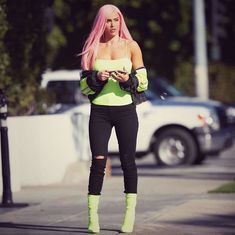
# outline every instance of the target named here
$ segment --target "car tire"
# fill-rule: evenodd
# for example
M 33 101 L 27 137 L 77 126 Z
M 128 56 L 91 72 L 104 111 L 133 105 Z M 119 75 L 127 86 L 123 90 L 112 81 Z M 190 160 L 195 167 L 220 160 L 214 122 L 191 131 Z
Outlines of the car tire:
M 171 167 L 173 167 L 181 165 L 190 165 L 194 163 L 196 161 L 198 153 L 198 149 L 195 141 L 192 135 L 186 130 L 182 128 L 174 127 L 173 128 L 169 128 L 162 131 L 156 136 L 156 140 L 153 151 L 154 151 L 155 157 L 158 165 L 163 165 Z

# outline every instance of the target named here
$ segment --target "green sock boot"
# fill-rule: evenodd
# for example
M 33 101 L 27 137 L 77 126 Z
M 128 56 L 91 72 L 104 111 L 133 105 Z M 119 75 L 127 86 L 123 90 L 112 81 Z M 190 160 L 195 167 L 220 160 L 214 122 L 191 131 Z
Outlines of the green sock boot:
M 133 193 L 126 193 L 126 209 L 124 219 L 123 225 L 122 226 L 120 232 L 125 233 L 131 233 L 133 230 L 135 219 L 135 210 L 137 198 L 137 194 Z
M 101 197 L 98 195 L 88 195 L 88 217 L 89 215 L 88 232 L 91 233 L 99 233 L 100 231 L 99 221 L 98 214 L 99 198 Z

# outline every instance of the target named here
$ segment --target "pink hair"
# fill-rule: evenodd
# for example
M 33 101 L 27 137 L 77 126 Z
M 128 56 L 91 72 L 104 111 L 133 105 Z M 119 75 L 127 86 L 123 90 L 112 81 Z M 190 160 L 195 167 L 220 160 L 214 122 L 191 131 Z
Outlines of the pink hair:
M 99 10 L 96 16 L 93 24 L 92 29 L 83 47 L 83 48 L 82 52 L 78 55 L 82 55 L 81 64 L 82 68 L 86 70 L 91 69 L 93 69 L 94 62 L 97 55 L 98 47 L 105 30 L 106 24 L 106 19 L 108 15 L 114 11 L 118 13 L 120 21 L 120 30 L 119 34 L 120 38 L 128 39 L 132 40 L 132 37 L 127 27 L 122 14 L 116 6 L 108 4 L 103 6 L 99 9 Z

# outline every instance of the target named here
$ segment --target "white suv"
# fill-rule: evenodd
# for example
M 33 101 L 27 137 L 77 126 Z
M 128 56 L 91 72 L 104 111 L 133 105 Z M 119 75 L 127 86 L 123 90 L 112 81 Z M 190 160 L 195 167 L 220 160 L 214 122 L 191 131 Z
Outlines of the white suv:
M 161 80 L 155 79 L 150 79 L 150 90 L 146 91 L 149 100 L 137 106 L 137 110 L 139 119 L 139 129 L 137 143 L 137 157 L 143 156 L 150 152 L 154 153 L 157 164 L 172 166 L 200 163 L 204 160 L 206 155 L 217 154 L 232 145 L 232 135 L 228 125 L 227 118 L 224 106 L 220 103 L 215 101 L 203 101 L 196 98 L 181 96 L 179 92 L 173 87 Z M 89 103 L 86 97 L 82 96 L 79 90 L 79 83 L 80 75 L 79 71 L 58 71 L 54 72 L 47 72 L 43 74 L 42 87 L 48 88 L 53 92 L 53 86 L 57 88 L 57 98 L 66 97 L 62 94 L 67 94 L 66 88 L 72 91 L 67 101 L 62 99 L 62 102 L 56 102 L 56 104 L 48 109 L 50 113 L 62 113 L 66 112 L 72 115 L 78 113 L 82 113 L 89 116 Z M 118 154 L 118 146 L 116 138 L 113 133 L 109 143 L 109 149 L 110 155 L 114 155 Z M 160 83 L 165 84 L 165 87 L 159 88 Z

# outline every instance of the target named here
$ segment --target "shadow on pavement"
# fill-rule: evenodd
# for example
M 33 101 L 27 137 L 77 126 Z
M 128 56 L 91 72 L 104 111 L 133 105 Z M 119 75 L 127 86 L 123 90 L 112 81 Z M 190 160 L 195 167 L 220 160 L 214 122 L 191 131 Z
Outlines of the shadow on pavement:
M 195 226 L 203 226 L 215 228 L 230 228 L 235 229 L 235 214 L 225 215 L 220 215 L 216 214 L 216 215 L 209 214 L 205 214 L 203 215 L 207 217 L 205 218 L 191 218 L 178 221 L 165 221 L 162 223 L 167 223 L 175 225 L 180 225 L 180 226 L 184 225 Z
M 85 231 L 88 229 L 87 228 L 75 227 L 59 226 L 47 225 L 43 225 L 25 224 L 16 223 L 6 222 L 0 222 L 0 228 L 9 228 L 31 230 L 47 231 L 62 232 L 69 232 L 73 233 L 81 232 L 86 234 L 89 232 Z
M 50 232 L 61 232 L 78 233 L 79 231 L 79 234 L 89 234 L 87 230 L 87 227 L 75 227 L 52 225 L 39 225 L 18 223 L 6 222 L 0 222 L 0 228 L 18 229 L 27 230 L 45 231 Z M 119 232 L 118 230 L 108 229 L 101 229 L 107 231 Z M 15 233 L 13 234 L 17 234 L 19 233 Z M 27 234 L 26 232 L 25 234 Z

